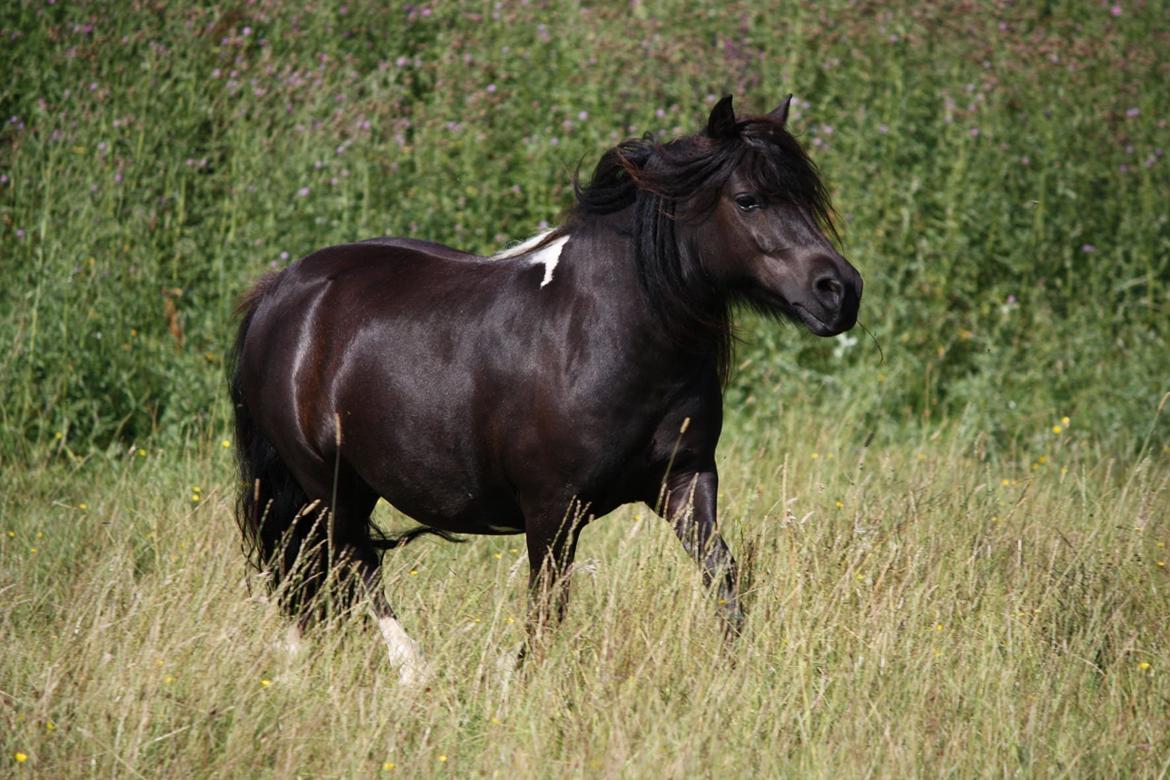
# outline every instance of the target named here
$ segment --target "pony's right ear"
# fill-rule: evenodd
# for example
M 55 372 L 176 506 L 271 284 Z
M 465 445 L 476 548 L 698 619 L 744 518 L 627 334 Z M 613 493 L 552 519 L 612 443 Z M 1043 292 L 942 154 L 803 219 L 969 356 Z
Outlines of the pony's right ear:
M 785 100 L 775 109 L 768 114 L 768 118 L 782 126 L 786 125 L 789 111 L 789 107 L 793 98 L 793 94 L 789 94 Z
M 736 133 L 736 124 L 731 95 L 727 95 L 720 100 L 711 111 L 706 128 L 706 135 L 717 140 L 724 140 L 734 137 Z

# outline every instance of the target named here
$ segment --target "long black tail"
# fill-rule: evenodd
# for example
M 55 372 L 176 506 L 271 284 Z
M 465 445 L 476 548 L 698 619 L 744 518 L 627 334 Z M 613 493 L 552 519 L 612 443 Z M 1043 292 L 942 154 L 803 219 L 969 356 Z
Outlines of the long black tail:
M 259 304 L 279 279 L 279 272 L 264 276 L 242 299 L 237 310 L 240 321 L 234 346 L 228 360 L 230 393 L 235 419 L 235 440 L 240 482 L 235 515 L 249 562 L 267 575 L 268 586 L 288 613 L 304 622 L 323 615 L 328 606 L 316 598 L 328 579 L 331 557 L 328 541 L 329 508 L 320 502 L 311 502 L 270 441 L 261 433 L 244 399 L 240 361 L 247 334 Z M 332 553 L 346 553 L 392 549 L 429 533 L 451 541 L 464 541 L 441 530 L 421 527 L 393 536 L 384 535 L 364 517 L 361 529 L 340 529 L 343 548 Z M 342 577 L 337 584 L 338 607 L 344 607 L 354 601 L 356 584 L 352 578 Z
M 236 521 L 241 533 L 244 550 L 251 564 L 268 575 L 268 586 L 289 613 L 300 618 L 307 617 L 306 609 L 322 586 L 328 562 L 321 542 L 327 536 L 325 507 L 310 506 L 306 495 L 273 446 L 261 432 L 244 400 L 240 360 L 248 331 L 260 302 L 279 279 L 279 273 L 272 273 L 259 280 L 243 298 L 237 309 L 240 320 L 234 347 L 229 357 L 229 386 L 235 421 L 235 443 L 240 482 L 236 508 Z

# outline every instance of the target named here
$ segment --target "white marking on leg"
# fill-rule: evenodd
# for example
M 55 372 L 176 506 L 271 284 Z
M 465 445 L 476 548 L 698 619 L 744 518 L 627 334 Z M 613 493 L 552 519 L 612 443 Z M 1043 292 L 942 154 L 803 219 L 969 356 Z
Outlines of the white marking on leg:
M 387 647 L 390 663 L 399 670 L 400 684 L 413 686 L 423 681 L 428 675 L 429 670 L 417 643 L 411 638 L 393 617 L 380 617 L 378 621 L 380 631 Z
M 285 651 L 290 658 L 294 658 L 301 654 L 305 648 L 305 644 L 303 634 L 299 626 L 295 623 L 287 628 L 284 646 Z
M 570 239 L 569 235 L 560 236 L 544 246 L 537 249 L 548 237 L 551 230 L 536 235 L 515 246 L 495 255 L 490 259 L 499 260 L 528 256 L 527 260 L 530 265 L 544 265 L 544 275 L 540 285 L 541 289 L 553 281 L 553 274 L 565 245 Z

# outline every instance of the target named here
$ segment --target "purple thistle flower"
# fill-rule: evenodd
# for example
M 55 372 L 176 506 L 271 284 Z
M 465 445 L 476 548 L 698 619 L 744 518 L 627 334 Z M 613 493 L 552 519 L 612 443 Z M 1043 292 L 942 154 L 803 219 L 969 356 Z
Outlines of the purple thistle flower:
M 308 196 L 312 190 L 307 186 L 302 186 L 297 192 L 298 196 L 303 198 Z
M 1096 251 L 1096 246 L 1090 243 L 1086 243 L 1081 246 L 1081 251 L 1086 254 L 1090 254 Z

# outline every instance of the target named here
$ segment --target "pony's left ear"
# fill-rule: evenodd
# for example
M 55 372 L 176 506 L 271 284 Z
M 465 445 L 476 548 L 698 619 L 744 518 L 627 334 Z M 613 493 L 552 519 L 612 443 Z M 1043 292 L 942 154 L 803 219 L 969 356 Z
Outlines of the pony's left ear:
M 789 108 L 793 95 L 789 94 L 785 100 L 776 108 L 768 114 L 768 118 L 782 126 L 786 124 L 788 116 Z
M 705 134 L 716 140 L 724 140 L 734 137 L 736 133 L 735 124 L 736 124 L 731 95 L 727 95 L 716 104 L 710 113 Z

